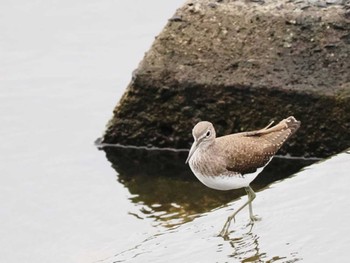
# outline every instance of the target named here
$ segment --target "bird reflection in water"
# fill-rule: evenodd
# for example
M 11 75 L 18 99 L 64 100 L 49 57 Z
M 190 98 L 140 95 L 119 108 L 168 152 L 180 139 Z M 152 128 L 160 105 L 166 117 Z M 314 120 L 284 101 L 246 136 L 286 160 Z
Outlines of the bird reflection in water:
M 130 214 L 140 219 L 147 218 L 152 219 L 155 226 L 163 226 L 167 228 L 172 228 L 193 220 L 195 218 L 205 213 L 222 206 L 246 194 L 242 189 L 221 192 L 208 188 L 200 183 L 193 175 L 189 168 L 184 162 L 188 154 L 187 150 L 151 150 L 142 148 L 114 146 L 105 146 L 100 148 L 105 151 L 107 159 L 111 162 L 113 168 L 116 170 L 118 181 L 124 185 L 129 191 L 131 195 L 129 199 L 136 205 Z M 253 181 L 252 187 L 255 191 L 265 187 L 272 182 L 289 176 L 295 173 L 305 166 L 315 162 L 315 160 L 295 159 L 288 159 L 275 157 L 259 176 Z

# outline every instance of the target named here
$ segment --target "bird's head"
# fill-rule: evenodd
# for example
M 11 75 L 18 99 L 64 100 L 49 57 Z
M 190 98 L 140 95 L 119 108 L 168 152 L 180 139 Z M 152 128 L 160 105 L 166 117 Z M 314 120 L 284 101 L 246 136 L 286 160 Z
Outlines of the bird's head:
M 188 162 L 197 149 L 201 147 L 204 148 L 210 145 L 214 142 L 216 137 L 216 133 L 212 123 L 211 123 L 207 121 L 201 121 L 195 125 L 192 131 L 192 134 L 194 138 L 194 141 L 190 150 L 189 153 L 186 163 Z

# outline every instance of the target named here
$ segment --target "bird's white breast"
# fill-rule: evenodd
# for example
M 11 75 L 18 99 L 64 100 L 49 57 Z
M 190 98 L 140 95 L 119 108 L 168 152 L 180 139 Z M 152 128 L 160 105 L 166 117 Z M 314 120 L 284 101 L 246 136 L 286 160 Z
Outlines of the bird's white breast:
M 203 162 L 200 162 L 199 158 L 204 155 L 195 153 L 190 160 L 189 164 L 192 171 L 198 179 L 201 182 L 208 187 L 213 189 L 220 190 L 228 190 L 237 189 L 249 186 L 249 184 L 253 181 L 269 162 L 265 166 L 258 168 L 255 172 L 242 175 L 242 174 L 229 171 L 225 171 L 219 174 L 214 174 L 214 172 L 210 172 L 210 169 L 203 169 Z M 218 160 L 210 160 L 214 162 Z M 209 163 L 209 167 L 211 166 Z
M 237 189 L 249 186 L 249 185 L 257 176 L 263 169 L 264 167 L 259 168 L 256 172 L 248 174 L 242 175 L 238 173 L 230 172 L 229 172 L 214 176 L 210 175 L 204 175 L 200 172 L 193 168 L 190 162 L 190 165 L 191 169 L 200 182 L 201 182 L 208 187 L 213 189 L 220 190 L 228 190 Z

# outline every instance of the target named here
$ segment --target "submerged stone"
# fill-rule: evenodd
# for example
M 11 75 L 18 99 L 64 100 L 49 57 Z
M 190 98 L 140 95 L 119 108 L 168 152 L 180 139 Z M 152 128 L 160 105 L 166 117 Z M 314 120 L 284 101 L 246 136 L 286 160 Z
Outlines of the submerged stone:
M 157 38 L 134 73 L 133 78 L 121 100 L 114 110 L 114 115 L 109 123 L 102 142 L 116 144 L 181 148 L 189 148 L 192 141 L 191 129 L 199 120 L 207 120 L 213 123 L 219 136 L 235 132 L 245 131 L 264 127 L 272 120 L 278 121 L 291 115 L 301 120 L 302 124 L 296 135 L 283 147 L 280 153 L 288 153 L 299 156 L 312 156 L 325 157 L 349 147 L 350 141 L 350 21 L 346 17 L 346 5 L 328 5 L 322 8 L 312 4 L 306 8 L 308 1 L 271 0 L 261 1 L 216 1 L 214 9 L 212 0 L 194 1 L 185 2 L 173 17 L 182 19 L 171 19 Z

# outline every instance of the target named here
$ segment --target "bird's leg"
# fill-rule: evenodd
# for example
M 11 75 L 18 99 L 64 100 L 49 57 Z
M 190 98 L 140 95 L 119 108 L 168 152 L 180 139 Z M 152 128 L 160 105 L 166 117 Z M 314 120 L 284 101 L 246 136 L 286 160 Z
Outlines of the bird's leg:
M 229 227 L 231 222 L 240 211 L 249 204 L 250 206 L 251 201 L 249 195 L 248 196 L 248 201 L 245 203 L 236 211 L 230 216 L 228 218 L 224 226 L 219 235 L 220 236 L 224 237 L 227 236 Z
M 248 196 L 249 208 L 250 217 L 251 221 L 258 221 L 259 219 L 259 218 L 253 215 L 252 205 L 252 201 L 256 198 L 256 194 L 255 193 L 250 186 L 246 187 L 245 186 L 245 190 Z
M 257 221 L 260 219 L 253 215 L 252 206 L 252 201 L 255 199 L 256 195 L 250 186 L 247 187 L 245 187 L 245 191 L 246 191 L 248 197 L 248 201 L 241 206 L 241 207 L 230 216 L 228 218 L 224 226 L 219 235 L 220 236 L 224 237 L 227 236 L 229 227 L 231 222 L 235 217 L 242 209 L 248 205 L 249 205 L 249 207 L 250 219 L 253 221 Z
M 219 232 L 219 236 L 223 237 L 227 236 L 228 233 L 227 233 L 232 219 L 234 218 L 233 216 L 229 216 L 222 229 L 220 233 Z

